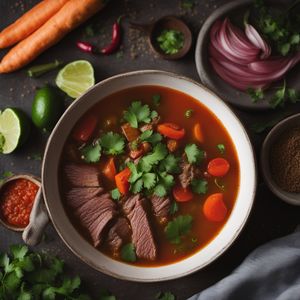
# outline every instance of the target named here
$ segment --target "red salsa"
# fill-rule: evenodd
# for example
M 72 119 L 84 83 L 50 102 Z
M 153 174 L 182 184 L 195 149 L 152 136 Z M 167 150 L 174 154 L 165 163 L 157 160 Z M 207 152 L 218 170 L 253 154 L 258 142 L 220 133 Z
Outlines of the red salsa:
M 7 183 L 4 187 L 1 197 L 0 203 L 1 213 L 4 221 L 9 224 L 19 227 L 26 227 L 29 223 L 29 218 L 30 214 L 34 201 L 36 195 L 39 187 L 31 181 L 26 179 L 17 179 Z

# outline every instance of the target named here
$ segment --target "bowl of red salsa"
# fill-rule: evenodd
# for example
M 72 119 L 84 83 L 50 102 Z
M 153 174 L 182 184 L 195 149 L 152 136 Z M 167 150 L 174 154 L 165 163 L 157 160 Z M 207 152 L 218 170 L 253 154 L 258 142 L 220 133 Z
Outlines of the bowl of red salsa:
M 16 231 L 23 231 L 29 223 L 30 214 L 34 203 L 35 198 L 39 189 L 41 185 L 40 181 L 36 178 L 28 175 L 15 175 L 6 179 L 0 186 L 0 223 L 9 229 Z

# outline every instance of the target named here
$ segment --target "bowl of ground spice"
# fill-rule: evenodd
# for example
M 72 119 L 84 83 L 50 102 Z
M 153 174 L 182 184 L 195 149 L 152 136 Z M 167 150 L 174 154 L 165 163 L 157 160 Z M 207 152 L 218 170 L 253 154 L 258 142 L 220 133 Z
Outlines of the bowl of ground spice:
M 273 193 L 277 195 L 281 199 L 293 205 L 300 205 L 300 113 L 291 116 L 278 123 L 270 132 L 267 136 L 263 144 L 261 156 L 261 166 L 263 175 L 266 183 Z

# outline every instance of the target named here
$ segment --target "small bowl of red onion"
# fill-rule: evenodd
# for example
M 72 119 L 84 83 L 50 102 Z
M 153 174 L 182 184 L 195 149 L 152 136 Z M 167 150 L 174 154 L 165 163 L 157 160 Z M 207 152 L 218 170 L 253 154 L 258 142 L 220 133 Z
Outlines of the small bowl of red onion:
M 200 31 L 198 36 L 195 54 L 195 59 L 198 73 L 202 82 L 221 97 L 225 101 L 245 109 L 260 110 L 273 108 L 281 106 L 286 102 L 296 102 L 296 97 L 289 99 L 288 90 L 293 91 L 300 90 L 300 83 L 299 79 L 300 73 L 300 50 L 283 55 L 279 55 L 277 49 L 260 31 L 253 20 L 252 11 L 254 6 L 252 0 L 237 0 L 228 3 L 215 10 L 204 23 Z M 278 9 L 287 7 L 288 2 L 281 0 L 265 1 L 269 7 L 273 6 Z M 279 91 L 277 97 L 275 92 L 280 90 L 287 94 L 280 98 Z

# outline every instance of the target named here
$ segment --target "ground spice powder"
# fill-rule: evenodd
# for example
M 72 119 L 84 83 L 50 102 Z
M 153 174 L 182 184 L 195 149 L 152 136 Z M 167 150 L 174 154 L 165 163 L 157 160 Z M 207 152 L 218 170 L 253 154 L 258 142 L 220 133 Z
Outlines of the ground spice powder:
M 288 130 L 281 135 L 271 149 L 270 156 L 270 165 L 272 174 L 275 181 L 282 189 L 288 192 L 292 192 L 296 193 L 300 192 L 300 127 L 296 127 Z

